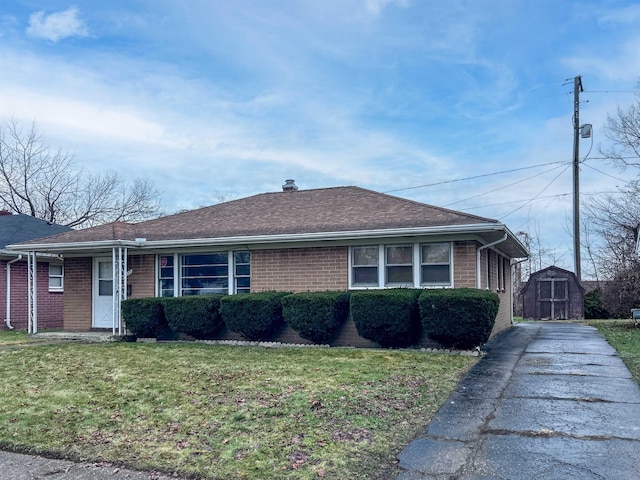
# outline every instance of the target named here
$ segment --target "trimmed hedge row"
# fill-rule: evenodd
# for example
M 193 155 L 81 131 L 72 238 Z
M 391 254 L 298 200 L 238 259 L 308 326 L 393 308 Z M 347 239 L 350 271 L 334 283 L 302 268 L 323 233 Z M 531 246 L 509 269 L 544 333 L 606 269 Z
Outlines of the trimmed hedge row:
M 224 295 L 204 295 L 200 296 L 170 297 L 161 299 L 164 309 L 164 313 L 169 327 L 176 333 L 184 333 L 198 339 L 205 339 L 212 338 L 222 326 L 223 322 L 220 312 L 221 299 Z
M 428 337 L 450 347 L 465 349 L 474 347 L 484 344 L 488 340 L 494 325 L 499 306 L 499 297 L 496 293 L 476 289 L 462 288 L 460 289 L 436 290 L 426 290 L 419 296 L 419 305 L 423 328 Z
M 350 303 L 351 315 L 360 336 L 378 343 L 384 347 L 405 347 L 418 343 L 420 336 L 420 322 L 417 299 L 422 290 L 412 289 L 394 289 L 390 290 L 374 290 L 358 292 L 352 294 Z
M 263 292 L 248 294 L 227 296 L 220 302 L 220 311 L 224 322 L 230 330 L 240 334 L 250 340 L 264 340 L 269 338 L 283 326 L 284 322 L 282 314 L 282 297 L 291 294 L 286 292 Z
M 169 331 L 186 334 L 199 339 L 213 338 L 224 323 L 231 330 L 250 340 L 267 340 L 287 325 L 302 337 L 315 343 L 331 343 L 350 314 L 360 336 L 386 347 L 403 347 L 418 344 L 423 333 L 447 347 L 458 348 L 470 348 L 486 343 L 493 328 L 498 310 L 499 299 L 496 293 L 473 289 L 444 289 L 432 290 L 410 289 L 390 289 L 353 292 L 309 292 L 305 293 L 267 292 L 238 295 L 208 295 L 189 297 L 132 299 L 122 302 L 122 315 L 130 332 L 140 337 L 159 337 Z
M 342 325 L 346 320 L 349 314 L 349 304 L 350 294 L 346 292 L 309 292 L 289 295 L 282 298 L 284 321 L 303 338 L 319 344 L 329 343 L 338 333 Z

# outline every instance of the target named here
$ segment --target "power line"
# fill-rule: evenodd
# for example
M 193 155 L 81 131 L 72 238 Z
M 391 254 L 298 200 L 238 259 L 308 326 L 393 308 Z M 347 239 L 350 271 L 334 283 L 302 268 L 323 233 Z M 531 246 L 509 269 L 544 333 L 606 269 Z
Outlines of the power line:
M 568 165 L 557 175 L 539 192 L 532 198 L 523 204 L 500 218 L 502 220 L 507 217 L 529 204 L 535 200 L 565 172 L 571 165 Z
M 533 178 L 540 176 L 562 167 L 562 165 L 559 165 L 550 169 L 534 175 L 500 187 L 469 197 L 444 205 L 444 207 L 448 207 L 482 196 L 499 191 L 517 184 L 522 183 Z M 552 163 L 558 163 L 557 161 Z
M 583 165 L 597 172 L 609 177 L 625 183 L 630 183 L 630 181 L 628 180 L 622 179 L 620 178 L 607 173 L 592 166 L 585 163 L 583 163 Z
M 445 184 L 452 183 L 486 177 L 499 175 L 529 169 L 556 164 L 562 164 L 565 162 L 554 161 L 556 162 L 551 162 L 533 165 L 532 166 L 522 167 L 514 169 L 484 174 L 468 177 L 461 178 L 442 181 L 428 184 L 424 184 L 415 186 L 396 189 L 385 191 L 382 193 L 390 193 L 421 188 L 435 186 Z
M 640 93 L 640 91 L 638 90 L 615 90 L 603 91 L 587 90 L 582 91 L 585 93 Z
M 465 207 L 465 211 L 505 205 L 517 203 L 526 202 L 528 199 L 518 199 L 520 200 L 515 200 L 484 205 L 468 207 Z M 557 194 L 538 197 L 537 200 L 549 199 L 566 197 L 572 194 L 570 191 L 565 193 Z M 589 196 L 593 196 L 605 194 L 615 194 L 620 192 L 614 191 L 601 191 L 599 192 L 582 192 L 581 195 Z

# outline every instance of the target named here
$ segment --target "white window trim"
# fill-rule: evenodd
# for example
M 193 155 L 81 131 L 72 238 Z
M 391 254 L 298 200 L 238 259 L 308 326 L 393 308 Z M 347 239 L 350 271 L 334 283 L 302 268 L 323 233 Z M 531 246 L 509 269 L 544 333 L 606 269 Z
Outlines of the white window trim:
M 48 290 L 50 292 L 64 292 L 64 264 L 56 263 L 48 263 L 48 277 L 49 281 Z M 51 275 L 51 265 L 60 266 L 61 268 L 61 275 Z M 50 286 L 50 278 L 60 278 L 61 286 Z
M 174 297 L 182 296 L 182 279 L 181 275 L 182 267 L 182 257 L 185 255 L 212 254 L 221 253 L 226 253 L 228 261 L 228 285 L 227 294 L 232 295 L 237 293 L 236 288 L 235 258 L 234 254 L 240 252 L 252 252 L 248 250 L 216 250 L 204 252 L 185 252 L 170 254 L 160 254 L 156 255 L 155 264 L 155 276 L 156 280 L 155 293 L 156 297 L 160 297 L 160 274 L 159 257 L 173 256 L 174 260 L 173 265 L 174 293 Z
M 348 290 L 376 290 L 407 287 L 412 288 L 432 289 L 441 288 L 455 288 L 454 271 L 454 245 L 452 241 L 439 241 L 437 242 L 419 242 L 398 244 L 400 243 L 378 244 L 378 286 L 362 286 L 354 285 L 353 278 L 353 248 L 364 247 L 370 247 L 377 246 L 371 244 L 353 245 L 349 246 L 348 253 Z M 448 243 L 450 247 L 449 251 L 450 261 L 449 265 L 450 269 L 450 284 L 428 284 L 422 285 L 420 276 L 421 274 L 421 264 L 420 251 L 421 245 L 430 243 Z M 413 245 L 413 284 L 400 284 L 386 285 L 386 247 L 401 246 L 406 246 Z
M 423 288 L 453 288 L 454 281 L 453 254 L 453 242 L 424 242 L 420 244 L 417 244 L 418 264 L 420 268 L 416 284 Z M 449 266 L 449 271 L 450 279 L 448 283 L 422 283 L 421 280 L 422 265 L 445 265 L 444 263 L 432 263 L 422 264 L 420 246 L 428 244 L 449 244 L 449 262 L 445 264 Z
M 389 244 L 381 245 L 382 249 L 382 255 L 384 271 L 382 276 L 384 280 L 378 285 L 382 285 L 386 288 L 412 288 L 415 284 L 415 277 L 416 265 L 415 260 L 416 244 L 403 243 L 405 244 Z M 412 270 L 412 278 L 413 284 L 409 283 L 389 283 L 387 277 L 387 269 L 390 265 L 387 263 L 386 252 L 387 248 L 400 247 L 406 247 L 408 246 L 412 247 L 412 262 L 411 266 Z M 393 264 L 390 266 L 409 266 L 406 264 Z

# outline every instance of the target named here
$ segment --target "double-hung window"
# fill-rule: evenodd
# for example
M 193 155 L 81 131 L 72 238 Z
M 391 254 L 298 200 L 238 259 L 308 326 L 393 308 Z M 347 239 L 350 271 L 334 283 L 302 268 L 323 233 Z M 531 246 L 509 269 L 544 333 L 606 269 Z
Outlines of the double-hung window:
M 452 284 L 451 277 L 451 243 L 431 243 L 431 244 L 421 244 L 421 285 L 426 286 L 448 286 Z
M 403 245 L 399 246 L 385 246 L 385 263 L 386 277 L 385 282 L 386 286 L 413 286 L 413 245 Z
M 419 243 L 395 245 L 353 246 L 350 250 L 350 288 L 421 287 L 448 287 L 453 286 L 452 261 L 452 245 L 449 241 L 435 243 Z
M 379 246 L 365 246 L 363 247 L 353 247 L 352 252 L 351 261 L 352 265 L 351 270 L 353 286 L 362 287 L 378 287 L 379 283 L 378 265 L 379 263 Z
M 62 264 L 53 263 L 49 263 L 49 292 L 63 292 L 64 269 Z

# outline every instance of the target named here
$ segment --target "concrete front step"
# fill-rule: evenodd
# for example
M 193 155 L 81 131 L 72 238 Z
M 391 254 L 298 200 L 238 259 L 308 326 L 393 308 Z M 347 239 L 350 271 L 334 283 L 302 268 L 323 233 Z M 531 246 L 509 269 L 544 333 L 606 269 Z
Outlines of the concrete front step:
M 99 332 L 95 331 L 91 332 L 78 332 L 57 331 L 53 332 L 40 332 L 31 335 L 31 338 L 38 339 L 48 340 L 81 341 L 79 342 L 96 343 L 121 341 L 122 337 L 117 335 L 114 336 L 111 332 Z

